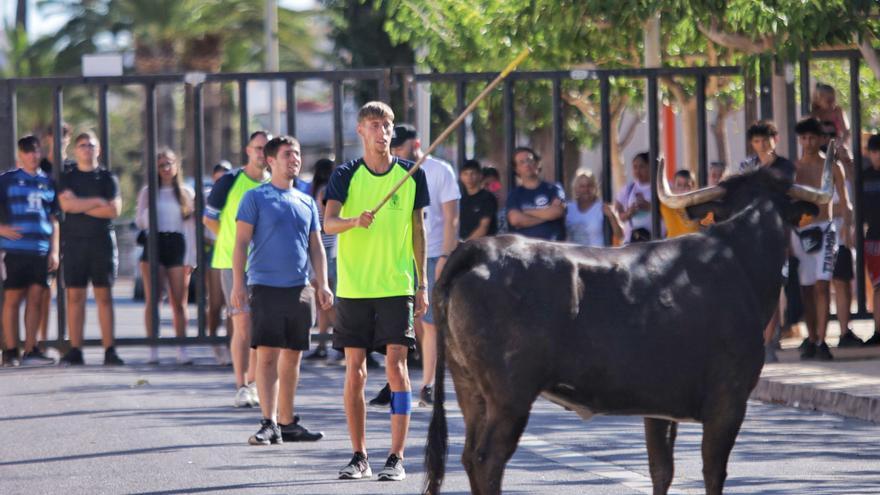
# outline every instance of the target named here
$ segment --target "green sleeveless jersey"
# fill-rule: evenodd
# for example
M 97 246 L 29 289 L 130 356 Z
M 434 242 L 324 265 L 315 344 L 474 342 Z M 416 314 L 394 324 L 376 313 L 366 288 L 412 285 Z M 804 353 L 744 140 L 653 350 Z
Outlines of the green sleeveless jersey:
M 242 167 L 224 174 L 214 185 L 206 203 L 205 216 L 219 221 L 219 231 L 214 246 L 214 251 L 211 266 L 216 269 L 232 269 L 232 260 L 235 242 L 236 230 L 236 218 L 241 200 L 246 192 L 259 186 L 269 180 L 268 175 L 264 181 L 253 181 L 244 171 Z
M 377 298 L 413 295 L 415 285 L 412 218 L 414 211 L 428 206 L 429 200 L 427 185 L 424 172 L 420 169 L 400 188 L 377 214 L 369 229 L 356 227 L 338 235 L 337 254 L 337 296 L 345 298 Z M 336 169 L 331 177 L 326 190 L 326 199 L 342 202 L 340 216 L 344 218 L 358 217 L 362 212 L 373 209 L 384 197 L 408 172 L 414 163 L 394 157 L 394 161 L 386 173 L 379 175 L 372 172 L 361 158 L 342 165 Z

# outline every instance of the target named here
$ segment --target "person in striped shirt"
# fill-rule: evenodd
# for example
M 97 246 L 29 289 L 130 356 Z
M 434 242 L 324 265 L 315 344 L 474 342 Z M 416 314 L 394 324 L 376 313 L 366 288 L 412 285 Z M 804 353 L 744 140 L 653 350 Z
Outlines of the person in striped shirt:
M 43 295 L 48 288 L 49 272 L 55 271 L 59 263 L 58 204 L 54 182 L 44 174 L 39 166 L 41 155 L 39 140 L 31 134 L 18 140 L 18 168 L 0 175 L 0 247 L 5 253 L 4 261 L 6 273 L 3 309 L 4 343 L 3 364 L 10 367 L 19 364 L 27 365 L 54 364 L 54 360 L 43 355 L 37 345 L 37 334 L 42 313 Z M 19 363 L 17 344 L 19 333 L 19 311 L 23 299 L 26 303 L 25 314 L 25 338 L 24 353 Z

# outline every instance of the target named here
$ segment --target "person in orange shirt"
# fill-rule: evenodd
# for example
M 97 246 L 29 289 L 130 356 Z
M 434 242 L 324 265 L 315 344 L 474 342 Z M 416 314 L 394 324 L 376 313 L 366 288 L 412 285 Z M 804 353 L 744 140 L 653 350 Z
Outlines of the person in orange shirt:
M 684 209 L 679 210 L 670 208 L 661 203 L 661 213 L 666 229 L 666 238 L 672 238 L 699 231 L 701 226 L 701 222 L 697 220 L 691 220 Z M 677 194 L 684 193 L 695 189 L 695 182 L 692 175 L 689 170 L 678 170 L 674 175 L 674 180 L 672 186 L 672 191 Z

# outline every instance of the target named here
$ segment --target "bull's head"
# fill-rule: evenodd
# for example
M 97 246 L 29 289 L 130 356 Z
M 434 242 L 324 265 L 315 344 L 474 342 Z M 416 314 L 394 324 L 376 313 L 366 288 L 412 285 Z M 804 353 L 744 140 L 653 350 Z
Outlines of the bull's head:
M 820 189 L 794 183 L 772 170 L 763 167 L 753 171 L 730 176 L 717 185 L 707 187 L 681 194 L 671 192 L 665 170 L 665 164 L 662 159 L 659 164 L 657 193 L 660 201 L 670 208 L 685 209 L 691 218 L 702 218 L 711 211 L 717 221 L 725 220 L 761 198 L 771 199 L 779 208 L 784 219 L 794 224 L 805 214 L 817 215 L 818 211 L 817 205 L 827 204 L 832 198 L 832 165 L 836 151 L 833 139 L 829 144 L 824 165 L 822 184 Z

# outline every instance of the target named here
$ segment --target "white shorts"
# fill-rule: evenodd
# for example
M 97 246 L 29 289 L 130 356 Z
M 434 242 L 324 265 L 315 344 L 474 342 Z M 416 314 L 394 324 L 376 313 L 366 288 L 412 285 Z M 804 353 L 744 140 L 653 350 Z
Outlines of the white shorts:
M 792 253 L 799 261 L 798 275 L 800 286 L 812 286 L 818 281 L 831 281 L 838 247 L 836 231 L 831 221 L 823 221 L 792 230 L 790 237 Z M 805 233 L 819 228 L 821 234 L 808 239 Z

